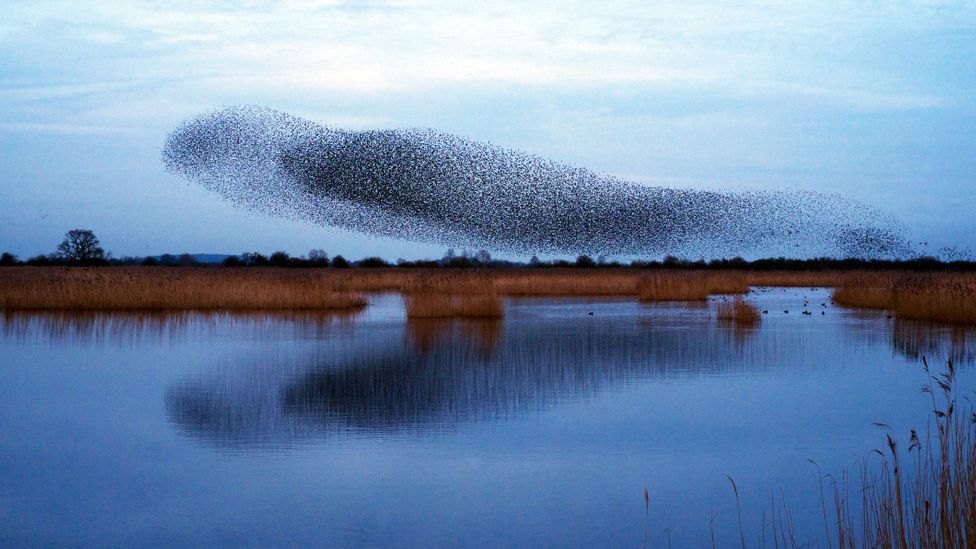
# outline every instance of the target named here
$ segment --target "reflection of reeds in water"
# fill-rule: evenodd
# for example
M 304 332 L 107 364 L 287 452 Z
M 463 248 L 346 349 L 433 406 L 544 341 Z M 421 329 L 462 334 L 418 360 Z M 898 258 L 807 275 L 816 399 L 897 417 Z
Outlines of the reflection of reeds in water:
M 482 358 L 490 358 L 498 344 L 501 336 L 502 322 L 496 319 L 470 319 L 410 318 L 406 326 L 408 339 L 414 349 L 423 354 L 427 353 L 439 346 L 452 343 L 465 342 L 474 348 Z
M 337 332 L 332 344 L 295 346 L 294 352 L 243 355 L 217 369 L 212 376 L 192 377 L 174 387 L 167 399 L 168 416 L 183 431 L 222 445 L 250 444 L 255 440 L 275 447 L 356 429 L 389 431 L 414 430 L 438 432 L 466 422 L 514 418 L 544 410 L 564 402 L 588 399 L 604 390 L 641 380 L 708 375 L 739 370 L 766 369 L 768 364 L 733 341 L 733 326 L 717 326 L 705 313 L 675 321 L 676 331 L 654 322 L 641 327 L 636 318 L 609 318 L 594 322 L 580 322 L 575 318 L 535 319 L 518 316 L 513 319 L 407 319 L 405 332 L 395 329 L 353 329 Z
M 412 292 L 404 295 L 406 311 L 409 318 L 438 318 L 461 317 L 499 317 L 504 315 L 504 307 L 500 297 L 493 294 L 457 294 Z
M 909 358 L 917 360 L 923 357 L 936 357 L 956 363 L 971 363 L 976 361 L 976 328 L 962 325 L 949 325 L 917 320 L 907 320 L 898 318 L 892 323 L 891 343 L 894 350 Z
M 217 312 L 207 311 L 11 311 L 0 313 L 0 332 L 3 336 L 23 339 L 42 337 L 54 341 L 139 341 L 147 338 L 178 337 L 192 328 L 209 329 L 228 324 L 244 325 L 265 334 L 287 325 L 305 334 L 317 333 L 335 323 L 352 320 L 360 314 L 359 309 L 341 309 L 343 310 L 249 311 Z
M 82 310 L 142 310 L 287 309 L 337 309 L 362 307 L 367 303 L 359 293 L 339 290 L 330 278 L 315 275 L 314 271 L 284 270 L 199 268 L 170 269 L 120 268 L 15 268 L 3 270 L 0 288 L 0 308 L 7 310 L 42 310 L 59 309 Z
M 734 300 L 718 302 L 716 313 L 718 319 L 728 321 L 745 324 L 755 324 L 761 320 L 761 315 L 758 309 L 754 305 L 737 296 Z

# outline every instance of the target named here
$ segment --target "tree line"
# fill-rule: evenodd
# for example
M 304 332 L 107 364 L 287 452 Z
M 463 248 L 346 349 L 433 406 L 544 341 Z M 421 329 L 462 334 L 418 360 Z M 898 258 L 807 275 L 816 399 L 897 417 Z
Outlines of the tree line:
M 380 257 L 373 256 L 354 261 L 348 260 L 341 255 L 330 257 L 323 249 L 312 249 L 307 255 L 293 256 L 283 251 L 277 251 L 267 256 L 257 252 L 245 252 L 239 255 L 228 256 L 220 263 L 225 267 L 350 268 L 487 268 L 611 268 L 730 269 L 764 271 L 781 270 L 805 271 L 828 270 L 887 270 L 940 271 L 948 270 L 969 271 L 976 270 L 976 262 L 967 260 L 945 261 L 929 256 L 900 260 L 845 258 L 827 258 L 797 259 L 784 257 L 749 260 L 737 257 L 731 259 L 691 260 L 668 255 L 661 260 L 635 260 L 625 263 L 610 261 L 602 256 L 595 259 L 587 255 L 580 255 L 574 260 L 563 259 L 543 260 L 534 255 L 528 262 L 493 259 L 488 251 L 482 250 L 475 252 L 463 251 L 459 254 L 450 248 L 441 259 L 398 260 L 392 263 Z M 67 232 L 53 254 L 35 256 L 24 261 L 9 252 L 0 253 L 0 267 L 21 265 L 36 266 L 146 266 L 188 267 L 207 265 L 189 254 L 115 258 L 103 249 L 93 231 L 85 229 L 74 229 Z

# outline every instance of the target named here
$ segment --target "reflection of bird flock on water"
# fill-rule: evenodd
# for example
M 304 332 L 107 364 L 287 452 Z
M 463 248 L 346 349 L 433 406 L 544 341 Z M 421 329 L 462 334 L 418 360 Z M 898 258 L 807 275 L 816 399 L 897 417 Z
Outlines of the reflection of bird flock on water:
M 249 209 L 378 235 L 515 252 L 611 254 L 632 255 L 679 254 L 691 257 L 762 253 L 772 255 L 835 255 L 861 257 L 901 257 L 911 251 L 889 218 L 868 207 L 836 196 L 809 192 L 720 192 L 653 187 L 632 183 L 531 155 L 429 130 L 386 130 L 348 131 L 331 128 L 277 111 L 256 107 L 241 107 L 207 113 L 178 127 L 167 139 L 163 155 L 167 168 Z

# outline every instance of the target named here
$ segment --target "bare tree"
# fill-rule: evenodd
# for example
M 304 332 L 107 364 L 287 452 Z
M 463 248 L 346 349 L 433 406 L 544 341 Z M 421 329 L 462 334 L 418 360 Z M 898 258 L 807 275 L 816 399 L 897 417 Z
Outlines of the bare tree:
M 324 250 L 320 249 L 313 249 L 308 252 L 308 259 L 310 264 L 314 266 L 328 266 L 329 262 L 329 258 L 327 254 Z
M 105 259 L 105 253 L 97 238 L 91 230 L 81 229 L 74 229 L 67 232 L 64 239 L 57 248 L 58 254 L 63 258 L 69 261 L 82 263 L 86 263 Z

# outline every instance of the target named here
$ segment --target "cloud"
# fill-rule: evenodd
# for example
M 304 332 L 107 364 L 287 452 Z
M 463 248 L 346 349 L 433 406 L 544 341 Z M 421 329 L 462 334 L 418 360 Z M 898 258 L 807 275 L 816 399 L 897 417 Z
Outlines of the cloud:
M 933 186 L 950 196 L 976 201 L 973 165 L 959 153 L 976 147 L 976 78 L 971 61 L 976 54 L 976 4 L 948 2 L 865 3 L 841 0 L 826 8 L 815 2 L 755 1 L 736 2 L 658 1 L 458 3 L 438 0 L 361 2 L 298 0 L 271 3 L 212 0 L 86 2 L 75 0 L 37 1 L 5 4 L 0 31 L 0 135 L 12 143 L 30 133 L 92 135 L 86 144 L 94 151 L 116 133 L 145 149 L 159 148 L 166 130 L 194 113 L 235 104 L 264 104 L 327 124 L 354 128 L 422 126 L 458 133 L 644 181 L 698 182 L 716 187 L 731 182 L 844 191 L 869 188 L 894 208 L 916 215 L 914 194 Z M 80 169 L 95 173 L 114 158 L 96 154 Z M 893 171 L 906 181 L 903 192 L 888 191 Z

